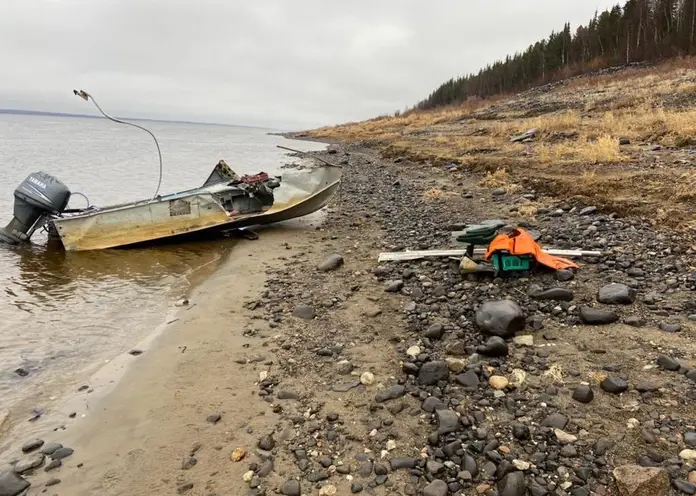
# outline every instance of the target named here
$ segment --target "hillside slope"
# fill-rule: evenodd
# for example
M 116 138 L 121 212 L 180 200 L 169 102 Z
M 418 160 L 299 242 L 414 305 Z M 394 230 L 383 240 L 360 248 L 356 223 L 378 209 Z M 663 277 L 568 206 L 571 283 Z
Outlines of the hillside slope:
M 383 157 L 417 162 L 426 166 L 448 167 L 453 173 L 470 172 L 481 173 L 484 184 L 512 191 L 526 188 L 597 206 L 602 210 L 648 217 L 655 223 L 675 228 L 694 227 L 693 201 L 696 196 L 696 176 L 694 169 L 696 146 L 696 73 L 691 69 L 696 59 L 687 58 L 652 67 L 637 67 L 610 69 L 541 87 L 510 97 L 484 101 L 470 101 L 461 105 L 425 111 L 413 111 L 397 117 L 386 117 L 313 130 L 300 135 L 323 140 L 362 144 L 379 149 Z M 535 129 L 535 138 L 513 143 L 511 137 Z M 533 217 L 535 205 L 528 205 L 527 210 Z

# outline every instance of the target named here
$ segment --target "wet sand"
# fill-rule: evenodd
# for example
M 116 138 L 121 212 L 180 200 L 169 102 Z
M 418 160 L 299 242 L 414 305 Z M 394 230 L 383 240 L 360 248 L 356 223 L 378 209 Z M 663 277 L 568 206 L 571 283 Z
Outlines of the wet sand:
M 230 463 L 230 448 L 254 446 L 254 433 L 247 433 L 246 426 L 253 423 L 255 431 L 272 424 L 272 419 L 264 417 L 265 406 L 255 398 L 259 371 L 268 369 L 263 363 L 240 370 L 233 362 L 249 355 L 248 345 L 253 347 L 255 339 L 244 336 L 251 314 L 243 305 L 260 294 L 266 278 L 265 269 L 283 264 L 286 257 L 306 248 L 306 231 L 312 227 L 305 225 L 299 228 L 276 227 L 264 230 L 259 241 L 240 242 L 228 260 L 190 296 L 190 309 L 178 313 L 178 321 L 172 324 L 134 360 L 118 386 L 105 398 L 95 397 L 74 420 L 66 418 L 67 430 L 47 434 L 42 438 L 48 442 L 56 441 L 75 449 L 75 454 L 64 462 L 59 474 L 40 472 L 29 478 L 33 485 L 28 494 L 40 494 L 46 481 L 56 476 L 62 480 L 50 493 L 61 495 L 132 495 L 173 494 L 189 479 L 180 466 L 197 443 L 201 445 L 196 454 L 199 466 L 190 470 L 209 472 L 215 467 L 223 471 L 215 479 L 214 488 L 205 489 L 197 487 L 189 494 L 242 494 L 246 485 L 242 480 L 247 463 Z M 215 425 L 206 420 L 210 415 L 221 415 L 222 419 Z M 265 321 L 253 326 L 262 332 L 268 332 Z

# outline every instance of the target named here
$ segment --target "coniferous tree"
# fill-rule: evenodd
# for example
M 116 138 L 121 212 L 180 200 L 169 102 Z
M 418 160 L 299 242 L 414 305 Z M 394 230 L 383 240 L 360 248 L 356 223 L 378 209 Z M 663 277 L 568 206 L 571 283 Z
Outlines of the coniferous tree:
M 487 97 L 497 94 L 524 90 L 534 85 L 543 84 L 588 71 L 622 64 L 657 61 L 676 56 L 696 54 L 696 0 L 626 0 L 623 7 L 617 5 L 603 12 L 596 12 L 586 25 L 578 26 L 573 33 L 568 22 L 561 31 L 553 31 L 548 38 L 539 41 L 521 51 L 488 65 L 477 73 L 451 79 L 443 84 L 415 107 L 425 109 L 464 101 L 472 97 Z

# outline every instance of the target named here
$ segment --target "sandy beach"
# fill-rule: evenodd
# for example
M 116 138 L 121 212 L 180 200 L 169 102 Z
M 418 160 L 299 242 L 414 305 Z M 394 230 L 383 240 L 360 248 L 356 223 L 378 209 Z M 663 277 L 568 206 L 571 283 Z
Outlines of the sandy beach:
M 691 279 L 675 270 L 691 255 L 674 237 L 656 231 L 638 219 L 623 219 L 567 202 L 518 188 L 502 195 L 481 184 L 482 178 L 445 167 L 426 168 L 403 159 L 382 159 L 368 148 L 336 146 L 338 153 L 323 156 L 345 165 L 345 182 L 320 226 L 274 227 L 259 232 L 259 241 L 240 241 L 228 259 L 190 295 L 190 307 L 135 359 L 115 390 L 57 432 L 47 422 L 44 442 L 59 442 L 75 450 L 58 469 L 27 476 L 32 485 L 27 494 L 66 495 L 296 495 L 368 494 L 521 496 L 528 486 L 535 494 L 614 495 L 613 471 L 616 467 L 672 459 L 675 480 L 691 478 L 688 451 L 696 417 L 693 324 L 688 317 Z M 456 260 L 440 259 L 393 264 L 376 262 L 379 252 L 449 246 L 457 225 L 487 218 L 503 218 L 539 231 L 543 240 L 568 248 L 604 238 L 608 256 L 582 262 L 574 277 L 563 280 L 553 273 L 506 280 L 461 276 Z M 527 317 L 525 330 L 506 341 L 496 340 L 476 325 L 476 312 L 484 300 L 514 299 Z M 597 303 L 597 291 L 611 282 L 630 284 L 631 302 Z M 548 208 L 533 219 L 518 217 L 521 195 L 535 195 L 535 202 Z M 648 240 L 651 251 L 662 254 L 647 260 L 632 240 Z M 617 316 L 604 322 L 588 319 L 586 307 Z M 675 280 L 664 286 L 665 271 Z

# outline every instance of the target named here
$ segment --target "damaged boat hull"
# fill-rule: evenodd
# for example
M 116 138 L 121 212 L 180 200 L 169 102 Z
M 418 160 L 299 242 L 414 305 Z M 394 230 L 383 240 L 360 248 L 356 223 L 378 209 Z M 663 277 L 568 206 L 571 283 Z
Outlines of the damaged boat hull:
M 264 211 L 230 216 L 206 188 L 162 197 L 152 202 L 144 201 L 112 207 L 54 219 L 53 225 L 66 251 L 96 250 L 137 245 L 155 241 L 169 241 L 196 233 L 207 234 L 230 229 L 280 222 L 310 214 L 324 207 L 335 193 L 340 185 L 341 169 L 336 167 L 320 167 L 293 177 L 292 173 L 285 177 L 275 192 L 274 204 Z

